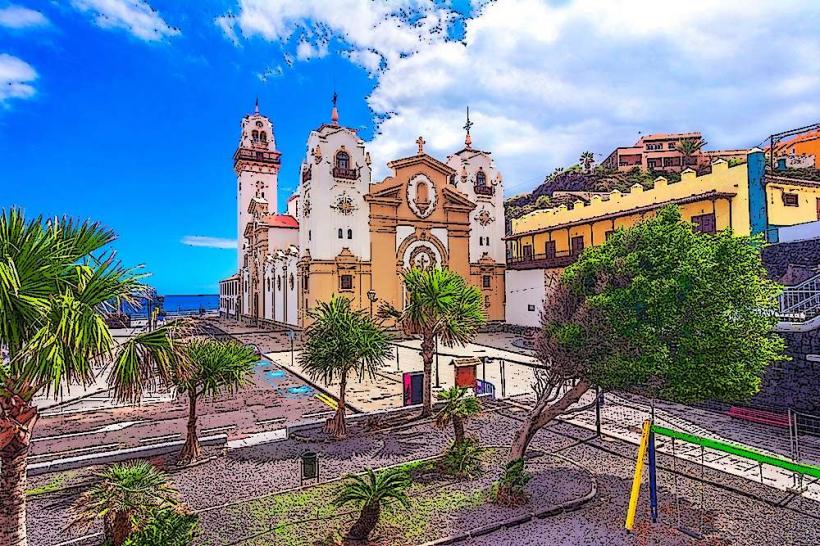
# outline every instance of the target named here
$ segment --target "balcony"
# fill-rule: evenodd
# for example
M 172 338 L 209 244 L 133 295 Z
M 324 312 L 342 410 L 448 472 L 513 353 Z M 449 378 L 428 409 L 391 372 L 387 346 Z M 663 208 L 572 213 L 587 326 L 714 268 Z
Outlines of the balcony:
M 579 254 L 568 251 L 558 251 L 549 255 L 545 253 L 539 254 L 528 254 L 521 256 L 513 256 L 508 253 L 507 260 L 507 268 L 516 270 L 561 268 L 566 267 L 575 262 Z
M 236 149 L 233 160 L 238 161 L 243 160 L 259 162 L 274 165 L 278 165 L 280 162 L 280 153 L 275 151 L 271 151 L 255 150 L 243 148 Z
M 474 185 L 474 190 L 476 195 L 493 196 L 495 192 L 495 187 L 490 185 Z
M 351 180 L 355 180 L 359 178 L 358 171 L 357 169 L 353 169 L 341 167 L 335 166 L 337 167 L 333 167 L 332 172 L 333 177 L 336 178 Z

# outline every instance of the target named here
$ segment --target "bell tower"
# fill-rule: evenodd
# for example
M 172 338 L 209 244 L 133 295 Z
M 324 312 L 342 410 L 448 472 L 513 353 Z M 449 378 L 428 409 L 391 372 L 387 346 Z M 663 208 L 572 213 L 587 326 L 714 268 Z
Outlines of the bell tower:
M 237 261 L 239 270 L 243 267 L 243 252 L 245 243 L 243 236 L 247 223 L 253 218 L 248 209 L 253 198 L 267 202 L 272 213 L 277 211 L 277 182 L 281 154 L 276 149 L 272 123 L 268 118 L 259 113 L 259 102 L 257 98 L 253 114 L 245 115 L 241 122 L 241 134 L 239 144 L 234 156 L 234 171 L 237 177 L 237 234 L 238 238 Z

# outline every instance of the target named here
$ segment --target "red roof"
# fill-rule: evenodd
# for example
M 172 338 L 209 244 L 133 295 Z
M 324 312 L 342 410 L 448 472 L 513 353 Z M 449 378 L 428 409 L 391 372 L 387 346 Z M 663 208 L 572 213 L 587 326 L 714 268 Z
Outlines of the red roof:
M 277 214 L 275 215 L 268 215 L 263 218 L 264 223 L 271 227 L 291 228 L 295 229 L 299 227 L 299 223 L 293 216 L 282 214 Z

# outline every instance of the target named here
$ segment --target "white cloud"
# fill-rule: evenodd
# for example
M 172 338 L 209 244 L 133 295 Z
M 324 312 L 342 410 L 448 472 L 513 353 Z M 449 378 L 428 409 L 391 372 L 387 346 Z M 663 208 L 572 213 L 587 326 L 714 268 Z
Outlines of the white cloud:
M 36 92 L 32 82 L 38 78 L 36 70 L 30 65 L 24 61 L 16 57 L 6 54 L 0 53 L 0 105 L 8 99 L 15 98 L 23 99 L 32 97 Z
M 72 0 L 72 5 L 81 12 L 93 14 L 95 25 L 105 29 L 121 29 L 126 30 L 139 39 L 146 41 L 159 41 L 166 37 L 170 37 L 180 34 L 179 29 L 171 26 L 163 20 L 158 12 L 143 0 Z
M 0 9 L 0 27 L 19 29 L 34 27 L 45 26 L 49 24 L 48 20 L 41 12 L 24 7 L 12 4 L 4 8 Z
M 775 11 L 768 0 L 695 0 L 673 3 L 648 0 L 550 2 L 535 0 L 474 1 L 478 11 L 465 22 L 465 41 L 448 41 L 441 29 L 458 16 L 447 8 L 424 1 L 399 0 L 376 4 L 366 0 L 328 3 L 308 0 L 242 0 L 233 25 L 245 36 L 256 36 L 300 47 L 303 40 L 313 46 L 334 39 L 342 43 L 342 54 L 371 73 L 377 80 L 368 102 L 381 123 L 370 146 L 377 175 L 384 175 L 386 161 L 414 151 L 416 136 L 423 134 L 431 152 L 441 157 L 458 149 L 463 141 L 464 108 L 469 104 L 474 121 L 473 146 L 490 151 L 504 174 L 506 194 L 529 190 L 556 166 L 572 164 L 587 148 L 603 159 L 615 146 L 632 144 L 640 132 L 702 130 L 711 148 L 754 146 L 770 133 L 817 121 L 820 116 L 820 55 L 820 35 L 815 28 L 820 16 L 820 2 L 782 0 Z
M 201 247 L 223 249 L 237 249 L 237 241 L 234 239 L 222 238 L 206 236 L 200 236 L 188 235 L 181 238 L 181 243 L 187 246 Z

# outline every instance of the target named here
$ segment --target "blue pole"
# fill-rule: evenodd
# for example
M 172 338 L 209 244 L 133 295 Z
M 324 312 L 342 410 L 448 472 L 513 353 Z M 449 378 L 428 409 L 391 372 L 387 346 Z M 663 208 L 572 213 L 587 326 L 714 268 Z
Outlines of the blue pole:
M 657 523 L 658 510 L 656 476 L 656 466 L 655 445 L 654 432 L 650 431 L 649 438 L 648 452 L 649 472 L 650 502 L 651 523 Z

